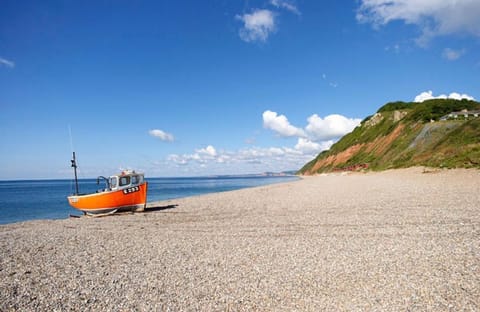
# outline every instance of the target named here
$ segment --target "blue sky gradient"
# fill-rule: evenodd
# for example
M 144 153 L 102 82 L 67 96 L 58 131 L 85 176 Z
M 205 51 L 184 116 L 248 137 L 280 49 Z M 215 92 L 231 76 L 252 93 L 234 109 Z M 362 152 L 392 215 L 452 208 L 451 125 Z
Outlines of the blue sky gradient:
M 2 1 L 0 15 L 0 179 L 67 178 L 71 176 L 69 161 L 72 149 L 69 133 L 71 127 L 82 177 L 105 175 L 127 168 L 142 170 L 149 176 L 186 176 L 251 173 L 297 169 L 352 129 L 364 118 L 389 101 L 413 101 L 420 93 L 431 91 L 430 96 L 448 95 L 454 91 L 468 98 L 479 98 L 480 54 L 480 2 L 471 0 L 393 1 L 374 0 L 350 1 L 291 1 L 281 0 L 247 1 L 12 1 Z

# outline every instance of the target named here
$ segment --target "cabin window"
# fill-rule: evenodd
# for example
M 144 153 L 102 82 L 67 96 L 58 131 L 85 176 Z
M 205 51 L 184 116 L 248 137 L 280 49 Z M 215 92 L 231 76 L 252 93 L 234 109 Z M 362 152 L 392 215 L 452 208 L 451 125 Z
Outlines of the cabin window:
M 121 177 L 120 180 L 120 186 L 122 186 L 129 185 L 130 183 L 130 176 L 123 176 L 125 177 Z
M 136 185 L 139 184 L 139 177 L 138 175 L 134 175 L 133 177 L 132 175 L 132 185 Z
M 116 188 L 117 186 L 117 178 L 115 177 L 111 177 L 110 180 L 110 188 Z

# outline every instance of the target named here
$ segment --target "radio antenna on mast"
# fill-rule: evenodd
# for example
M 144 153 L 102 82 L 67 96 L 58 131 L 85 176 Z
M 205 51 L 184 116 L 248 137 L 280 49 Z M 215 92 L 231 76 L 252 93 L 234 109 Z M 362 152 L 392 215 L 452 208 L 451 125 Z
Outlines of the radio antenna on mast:
M 76 161 L 75 152 L 73 152 L 73 157 L 71 161 L 71 165 L 74 169 L 75 183 L 75 194 L 73 195 L 78 195 L 79 193 L 78 183 L 77 172 L 77 166 Z
M 75 168 L 74 169 L 75 185 L 75 194 L 73 195 L 78 195 L 79 193 L 78 181 L 77 172 L 77 168 L 76 157 L 75 152 L 73 146 L 73 141 L 72 136 L 71 127 L 69 124 L 69 128 L 70 142 L 71 148 L 73 156 L 73 157 L 71 161 L 71 167 Z

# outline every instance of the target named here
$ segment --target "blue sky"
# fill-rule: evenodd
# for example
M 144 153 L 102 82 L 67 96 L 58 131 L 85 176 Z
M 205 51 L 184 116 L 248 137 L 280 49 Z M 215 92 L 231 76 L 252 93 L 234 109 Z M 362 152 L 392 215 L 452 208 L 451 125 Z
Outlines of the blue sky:
M 77 153 L 82 178 L 110 174 L 124 168 L 142 170 L 149 176 L 186 176 L 251 173 L 297 169 L 352 129 L 364 118 L 389 101 L 410 101 L 441 96 L 480 98 L 480 2 L 475 0 L 392 0 L 312 1 L 292 0 L 236 1 L 230 0 L 194 1 L 6 1 L 0 6 L 0 179 L 68 178 L 72 175 L 69 161 L 73 147 Z

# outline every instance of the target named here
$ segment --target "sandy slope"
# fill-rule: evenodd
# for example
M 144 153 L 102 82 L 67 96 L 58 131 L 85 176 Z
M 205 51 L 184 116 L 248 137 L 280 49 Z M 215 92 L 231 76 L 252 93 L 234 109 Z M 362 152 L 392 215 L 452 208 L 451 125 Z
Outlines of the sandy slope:
M 437 311 L 480 310 L 480 170 L 457 170 L 423 173 L 421 168 L 376 173 L 309 177 L 300 181 L 158 203 L 152 212 L 92 219 L 86 218 L 55 221 L 37 221 L 0 226 L 0 310 L 168 310 L 278 310 L 350 310 L 400 310 Z

